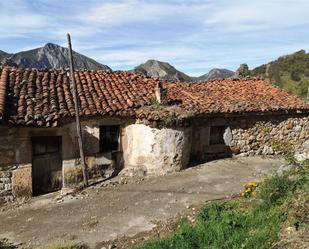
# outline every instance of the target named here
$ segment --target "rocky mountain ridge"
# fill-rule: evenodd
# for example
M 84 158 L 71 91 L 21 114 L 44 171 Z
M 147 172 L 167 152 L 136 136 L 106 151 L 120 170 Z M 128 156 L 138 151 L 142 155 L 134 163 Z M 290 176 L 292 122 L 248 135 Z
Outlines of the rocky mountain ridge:
M 215 68 L 211 70 L 207 73 L 198 77 L 192 77 L 178 70 L 173 66 L 166 62 L 159 61 L 155 60 L 149 60 L 144 63 L 134 68 L 132 71 L 148 76 L 161 79 L 173 81 L 182 81 L 189 82 L 206 81 L 216 79 L 223 79 L 234 76 L 234 72 L 226 69 L 221 69 Z
M 47 68 L 65 68 L 69 67 L 68 54 L 68 49 L 58 45 L 50 43 L 47 43 L 45 46 L 38 48 L 26 51 L 19 52 L 14 54 L 10 54 L 0 51 L 0 63 L 12 66 L 18 66 L 25 67 L 42 69 Z M 100 70 L 111 71 L 111 69 L 106 65 L 101 64 L 90 58 L 78 53 L 73 51 L 74 59 L 74 65 L 76 69 L 81 69 Z

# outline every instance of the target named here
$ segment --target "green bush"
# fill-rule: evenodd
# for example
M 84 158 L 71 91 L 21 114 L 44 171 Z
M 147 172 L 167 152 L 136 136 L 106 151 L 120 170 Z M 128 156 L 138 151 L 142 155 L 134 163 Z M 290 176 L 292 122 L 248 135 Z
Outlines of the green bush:
M 267 206 L 281 204 L 282 202 L 289 192 L 293 187 L 293 183 L 289 178 L 287 174 L 285 174 L 281 176 L 276 175 L 271 178 L 267 180 L 260 186 L 259 193 L 260 198 L 262 199 Z
M 295 71 L 292 71 L 291 74 L 291 76 L 290 76 L 293 81 L 300 81 L 301 79 L 299 72 Z

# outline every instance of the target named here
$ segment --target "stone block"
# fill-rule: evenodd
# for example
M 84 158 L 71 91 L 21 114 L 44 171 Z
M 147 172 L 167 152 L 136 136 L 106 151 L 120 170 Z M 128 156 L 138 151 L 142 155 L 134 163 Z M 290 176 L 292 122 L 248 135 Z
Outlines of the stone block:
M 0 178 L 0 182 L 1 182 L 5 184 L 11 183 L 11 178 L 6 177 L 4 178 Z
M 5 185 L 5 190 L 12 190 L 12 184 L 10 183 L 6 184 Z
M 10 171 L 0 171 L 0 178 L 11 178 L 12 176 L 12 172 Z

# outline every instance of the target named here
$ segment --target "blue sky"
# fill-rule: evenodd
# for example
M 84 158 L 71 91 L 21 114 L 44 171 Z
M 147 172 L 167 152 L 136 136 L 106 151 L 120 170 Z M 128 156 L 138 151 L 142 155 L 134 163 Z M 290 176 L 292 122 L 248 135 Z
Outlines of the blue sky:
M 42 46 L 46 43 L 51 42 L 66 46 L 66 33 L 70 31 L 73 42 L 73 49 L 115 69 L 130 69 L 148 59 L 156 59 L 168 62 L 180 70 L 190 75 L 202 75 L 214 67 L 235 70 L 242 63 L 247 63 L 251 68 L 275 59 L 282 55 L 291 53 L 301 49 L 309 50 L 309 0 L 207 0 L 203 1 L 193 0 L 157 0 L 126 0 L 118 1 L 100 0 L 0 0 L 0 50 L 8 52 L 16 52 Z

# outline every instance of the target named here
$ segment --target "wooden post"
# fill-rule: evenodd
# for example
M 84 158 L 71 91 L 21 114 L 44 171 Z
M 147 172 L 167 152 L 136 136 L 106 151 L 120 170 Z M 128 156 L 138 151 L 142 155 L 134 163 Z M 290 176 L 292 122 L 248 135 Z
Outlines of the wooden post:
M 82 136 L 81 127 L 79 116 L 77 89 L 74 74 L 73 56 L 72 49 L 70 34 L 67 34 L 68 45 L 69 55 L 70 73 L 70 77 L 72 82 L 73 88 L 73 92 L 74 104 L 76 120 L 76 127 L 78 140 L 80 156 L 81 160 L 83 176 L 83 179 L 84 187 L 88 187 L 88 181 L 87 170 L 86 166 L 84 153 L 83 148 Z

